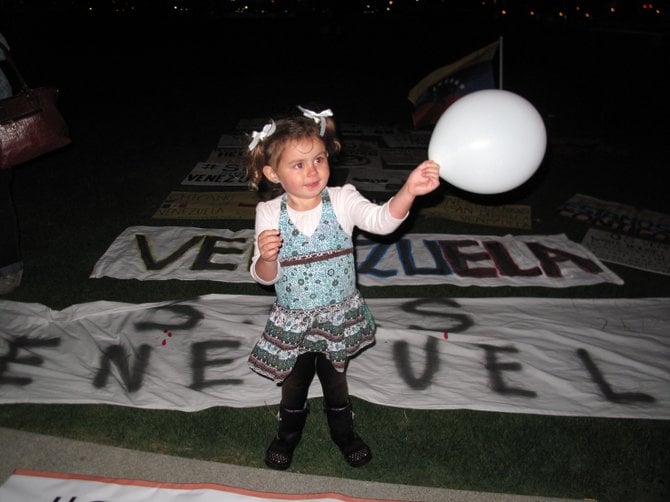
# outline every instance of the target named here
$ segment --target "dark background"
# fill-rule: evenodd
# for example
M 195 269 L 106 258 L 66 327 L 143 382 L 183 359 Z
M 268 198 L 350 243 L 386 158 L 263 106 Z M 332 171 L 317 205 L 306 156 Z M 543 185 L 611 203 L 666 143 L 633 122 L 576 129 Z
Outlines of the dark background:
M 549 142 L 545 159 L 537 174 L 520 188 L 494 197 L 464 193 L 445 183 L 441 192 L 483 204 L 521 203 L 532 205 L 534 233 L 562 233 L 580 241 L 584 228 L 571 234 L 564 219 L 555 218 L 555 209 L 576 193 L 670 214 L 667 192 L 668 126 L 667 68 L 670 51 L 666 18 L 605 21 L 538 19 L 445 9 L 389 16 L 354 14 L 344 11 L 237 17 L 200 13 L 183 15 L 145 8 L 132 14 L 105 12 L 93 15 L 84 10 L 7 8 L 0 12 L 0 30 L 8 40 L 17 63 L 30 86 L 49 85 L 59 88 L 61 109 L 71 129 L 73 145 L 15 168 L 14 191 L 26 268 L 22 285 L 8 298 L 44 303 L 55 309 L 92 300 L 151 301 L 205 292 L 231 292 L 221 283 L 187 284 L 156 280 L 140 286 L 133 281 L 92 280 L 87 276 L 113 240 L 128 226 L 166 224 L 236 228 L 251 226 L 252 222 L 203 220 L 155 221 L 151 217 L 170 191 L 183 189 L 179 183 L 198 161 L 205 161 L 223 132 L 231 132 L 241 118 L 265 118 L 298 105 L 316 102 L 333 110 L 337 122 L 388 124 L 411 128 L 411 106 L 406 94 L 424 75 L 502 37 L 503 41 L 503 88 L 519 94 L 535 105 L 545 121 Z M 613 266 L 628 282 L 614 293 L 593 288 L 570 290 L 575 295 L 649 296 L 668 287 L 655 288 L 657 273 L 628 280 L 629 268 Z M 472 228 L 444 220 L 425 221 L 421 230 L 450 233 L 507 233 L 507 229 Z M 461 288 L 437 293 L 454 296 L 483 293 Z M 485 289 L 484 294 L 520 294 L 518 290 Z
M 345 12 L 306 12 L 292 17 L 267 15 L 234 19 L 211 15 L 175 15 L 146 8 L 140 13 L 89 15 L 81 10 L 5 8 L 23 2 L 0 0 L 0 28 L 29 84 L 59 87 L 61 108 L 72 132 L 73 145 L 14 168 L 14 195 L 21 231 L 25 268 L 21 285 L 4 299 L 41 304 L 55 310 L 98 300 L 138 303 L 166 301 L 208 294 L 272 294 L 255 284 L 230 284 L 212 281 L 143 281 L 88 278 L 95 264 L 119 234 L 132 225 L 172 225 L 237 229 L 252 227 L 253 221 L 156 220 L 151 217 L 169 192 L 184 189 L 179 183 L 198 161 L 206 160 L 222 133 L 232 131 L 240 118 L 268 117 L 296 105 L 317 101 L 332 109 L 338 122 L 411 125 L 410 88 L 429 72 L 503 37 L 503 87 L 524 96 L 538 108 L 546 124 L 549 142 L 545 158 L 535 177 L 514 191 L 494 196 L 475 196 L 444 184 L 437 197 L 450 193 L 480 204 L 519 203 L 531 206 L 534 234 L 564 233 L 578 243 L 588 228 L 555 214 L 558 206 L 577 193 L 670 214 L 668 183 L 668 30 L 662 19 L 558 20 L 550 16 L 532 20 L 514 14 L 504 18 L 441 8 L 420 15 L 366 16 Z M 465 489 L 611 500 L 668 500 L 668 422 L 449 411 L 399 410 L 358 401 L 364 436 L 391 454 L 356 472 L 333 460 L 319 442 L 305 442 L 295 469 L 314 474 Z M 5 426 L 128 447 L 260 467 L 266 439 L 256 432 L 274 427 L 274 415 L 262 409 L 214 409 L 198 414 L 91 405 L 8 405 L 0 407 L 0 418 Z M 609 298 L 670 297 L 669 277 L 606 263 L 625 283 L 564 288 L 435 286 L 362 288 L 364 297 L 432 298 L 486 297 Z M 518 234 L 523 230 L 468 225 L 444 219 L 417 217 L 405 230 L 413 232 L 485 235 Z M 323 421 L 311 420 L 309 427 L 324 427 Z M 474 0 L 448 2 L 459 7 Z M 146 6 L 169 4 L 147 1 Z M 328 438 L 324 429 L 316 437 Z

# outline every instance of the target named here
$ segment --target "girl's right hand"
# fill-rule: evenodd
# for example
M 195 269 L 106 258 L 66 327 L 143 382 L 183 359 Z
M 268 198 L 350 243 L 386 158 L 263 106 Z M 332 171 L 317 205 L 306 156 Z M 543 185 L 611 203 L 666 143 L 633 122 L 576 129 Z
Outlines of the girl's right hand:
M 276 261 L 282 244 L 283 239 L 277 229 L 272 229 L 268 230 L 265 230 L 260 233 L 258 237 L 258 246 L 261 259 L 267 262 L 271 262 Z

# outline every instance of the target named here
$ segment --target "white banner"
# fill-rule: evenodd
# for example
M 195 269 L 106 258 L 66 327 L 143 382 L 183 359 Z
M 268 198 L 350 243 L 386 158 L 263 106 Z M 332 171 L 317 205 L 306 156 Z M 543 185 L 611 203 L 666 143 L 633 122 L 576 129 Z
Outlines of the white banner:
M 248 267 L 253 251 L 254 229 L 233 230 L 171 226 L 158 227 L 146 226 L 128 227 L 115 240 L 96 264 L 90 278 L 100 278 L 106 276 L 122 279 L 157 280 L 175 279 L 186 280 L 208 280 L 228 282 L 253 282 Z
M 348 371 L 351 394 L 381 405 L 423 409 L 462 409 L 558 415 L 670 419 L 670 298 L 626 299 L 444 298 L 440 299 L 369 299 L 369 304 L 378 323 L 377 344 L 353 359 Z M 251 372 L 246 361 L 264 326 L 272 296 L 209 295 L 190 300 L 136 305 L 103 301 L 76 305 L 58 312 L 41 305 L 0 300 L 0 403 L 105 403 L 138 407 L 194 411 L 215 406 L 250 407 L 279 402 L 280 394 L 276 384 Z M 320 396 L 320 385 L 312 385 L 310 397 Z
M 255 501 L 278 502 L 293 500 L 320 502 L 374 502 L 374 499 L 363 499 L 332 493 L 308 494 L 284 494 L 265 492 L 208 483 L 195 484 L 155 482 L 136 480 L 107 478 L 91 476 L 22 470 L 16 470 L 0 488 L 0 501 L 5 502 L 44 502 L 103 501 L 126 502 L 251 502 Z
M 622 280 L 610 270 L 589 250 L 563 235 L 484 236 L 431 234 L 408 234 L 395 243 L 381 243 L 359 236 L 356 241 L 356 254 L 358 281 L 361 286 L 452 284 L 460 286 L 519 286 L 566 287 L 589 285 L 606 282 L 622 285 Z M 92 279 L 107 276 L 122 279 L 161 279 L 206 280 L 229 282 L 252 282 L 248 269 L 253 249 L 253 229 L 232 230 L 171 226 L 136 226 L 127 228 L 112 244 L 95 266 L 91 274 Z

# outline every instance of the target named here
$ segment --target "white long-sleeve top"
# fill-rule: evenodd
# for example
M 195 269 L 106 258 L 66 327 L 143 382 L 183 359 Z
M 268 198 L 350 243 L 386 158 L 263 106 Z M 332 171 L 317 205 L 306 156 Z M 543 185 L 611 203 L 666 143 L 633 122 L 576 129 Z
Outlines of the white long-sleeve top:
M 385 235 L 395 231 L 407 217 L 400 219 L 395 218 L 390 214 L 389 205 L 390 200 L 381 205 L 372 202 L 359 193 L 353 185 L 347 184 L 341 187 L 327 187 L 336 217 L 343 230 L 350 236 L 356 227 L 362 230 L 381 235 Z M 254 253 L 252 258 L 251 273 L 254 280 L 261 284 L 272 285 L 279 279 L 281 272 L 279 265 L 277 274 L 271 281 L 265 281 L 258 277 L 255 270 L 255 265 L 260 256 L 258 245 L 258 235 L 265 230 L 278 228 L 281 195 L 269 201 L 259 203 L 256 208 Z M 307 236 L 312 235 L 319 223 L 322 211 L 322 202 L 314 208 L 306 211 L 295 210 L 287 205 L 288 215 L 298 229 Z

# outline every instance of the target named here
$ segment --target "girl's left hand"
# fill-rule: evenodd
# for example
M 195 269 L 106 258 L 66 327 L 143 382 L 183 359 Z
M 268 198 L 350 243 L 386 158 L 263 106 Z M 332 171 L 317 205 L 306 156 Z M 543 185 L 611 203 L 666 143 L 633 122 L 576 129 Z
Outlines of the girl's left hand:
M 423 162 L 411 172 L 406 182 L 406 186 L 410 194 L 414 196 L 424 195 L 433 191 L 439 186 L 440 182 L 439 172 L 440 166 L 435 162 L 431 160 L 428 160 Z

